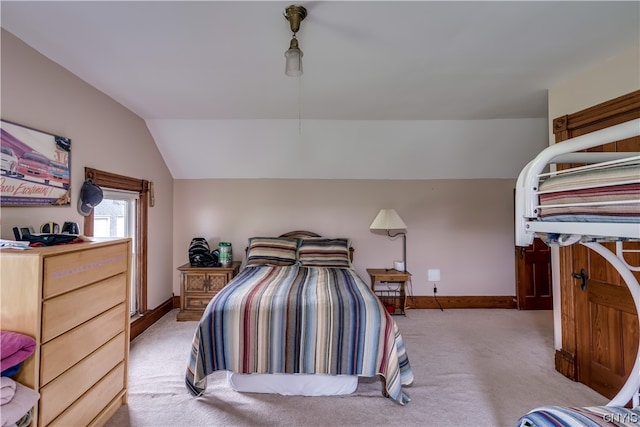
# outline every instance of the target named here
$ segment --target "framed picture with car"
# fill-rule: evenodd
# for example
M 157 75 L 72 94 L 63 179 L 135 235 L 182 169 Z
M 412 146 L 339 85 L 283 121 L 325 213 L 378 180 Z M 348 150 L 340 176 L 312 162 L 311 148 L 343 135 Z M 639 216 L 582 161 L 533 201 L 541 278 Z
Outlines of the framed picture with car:
M 70 189 L 70 176 L 71 142 L 69 138 L 55 135 L 4 120 L 0 120 L 1 139 L 0 144 L 1 152 L 0 173 L 0 203 L 4 206 L 32 206 L 55 205 L 62 206 L 71 204 Z

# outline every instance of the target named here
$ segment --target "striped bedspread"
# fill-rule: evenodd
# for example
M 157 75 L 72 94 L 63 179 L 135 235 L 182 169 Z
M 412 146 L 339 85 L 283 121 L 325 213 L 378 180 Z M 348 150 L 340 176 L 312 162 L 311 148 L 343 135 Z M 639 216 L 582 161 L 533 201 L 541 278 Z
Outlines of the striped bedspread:
M 413 376 L 403 341 L 396 324 L 364 281 L 350 268 L 303 267 L 298 266 L 261 266 L 245 268 L 211 300 L 195 332 L 186 378 L 187 387 L 193 396 L 201 395 L 206 387 L 206 377 L 214 371 L 225 370 L 240 373 L 290 373 L 372 376 L 380 375 L 385 379 L 386 393 L 397 402 L 404 405 L 411 399 L 402 391 L 402 386 L 412 384 Z
M 630 409 L 619 407 L 609 407 L 605 406 L 589 407 L 572 407 L 546 406 L 533 410 L 519 420 L 518 427 L 597 427 L 601 426 L 622 427 L 640 426 L 640 409 Z
M 539 216 L 541 220 L 552 221 L 595 222 L 640 222 L 640 164 L 636 162 L 612 167 L 595 169 L 569 173 L 552 177 L 546 180 L 540 185 L 539 194 L 541 207 Z

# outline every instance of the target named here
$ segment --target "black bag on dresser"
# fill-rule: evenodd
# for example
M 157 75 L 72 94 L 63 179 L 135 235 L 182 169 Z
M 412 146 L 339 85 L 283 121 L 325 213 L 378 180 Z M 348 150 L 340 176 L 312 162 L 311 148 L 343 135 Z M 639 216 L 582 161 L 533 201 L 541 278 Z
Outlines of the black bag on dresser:
M 209 245 L 205 238 L 197 237 L 192 239 L 190 244 L 188 253 L 189 255 L 189 261 L 192 267 L 214 267 L 219 265 L 217 260 L 210 251 Z

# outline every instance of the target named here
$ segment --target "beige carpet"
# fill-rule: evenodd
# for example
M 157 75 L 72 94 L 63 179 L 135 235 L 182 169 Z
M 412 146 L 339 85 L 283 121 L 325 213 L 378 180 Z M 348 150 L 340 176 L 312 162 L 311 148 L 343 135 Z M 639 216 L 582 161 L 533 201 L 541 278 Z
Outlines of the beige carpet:
M 403 335 L 415 378 L 414 384 L 406 390 L 412 400 L 407 406 L 401 406 L 382 396 L 379 380 L 361 379 L 355 394 L 335 397 L 304 397 L 234 392 L 227 384 L 225 375 L 216 373 L 210 379 L 206 394 L 200 398 L 191 398 L 184 385 L 184 375 L 196 322 L 175 322 L 175 309 L 134 340 L 131 345 L 129 381 L 129 404 L 119 409 L 108 423 L 108 427 L 145 426 L 400 426 L 515 426 L 519 417 L 535 407 L 546 404 L 587 406 L 605 404 L 607 399 L 581 384 L 570 381 L 555 371 L 552 329 L 552 313 L 548 311 L 533 311 L 469 309 L 465 310 L 409 310 L 406 317 L 394 316 Z

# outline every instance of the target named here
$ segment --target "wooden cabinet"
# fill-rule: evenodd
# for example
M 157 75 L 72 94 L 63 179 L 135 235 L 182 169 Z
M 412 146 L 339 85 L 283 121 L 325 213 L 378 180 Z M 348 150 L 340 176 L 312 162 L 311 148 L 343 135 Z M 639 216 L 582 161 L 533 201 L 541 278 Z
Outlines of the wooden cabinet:
M 188 263 L 181 266 L 178 269 L 181 275 L 180 280 L 181 286 L 180 311 L 177 315 L 177 320 L 199 320 L 211 298 L 217 294 L 238 272 L 241 263 L 236 261 L 229 267 L 193 267 Z
M 129 349 L 129 304 L 131 245 L 130 239 L 117 239 L 40 248 L 22 251 L 14 250 L 2 250 L 0 254 L 1 284 L 1 315 L 2 329 L 35 337 L 37 344 L 34 354 L 23 363 L 16 380 L 22 384 L 39 392 L 41 398 L 34 409 L 33 426 L 103 425 L 127 399 L 127 369 Z

